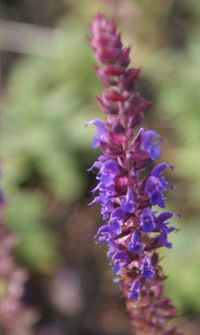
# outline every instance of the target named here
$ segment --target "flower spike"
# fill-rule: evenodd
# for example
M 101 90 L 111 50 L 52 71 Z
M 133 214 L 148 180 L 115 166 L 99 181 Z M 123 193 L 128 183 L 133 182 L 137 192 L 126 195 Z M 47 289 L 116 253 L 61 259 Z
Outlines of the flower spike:
M 141 128 L 137 131 L 142 121 L 144 112 L 152 104 L 142 98 L 136 88 L 137 81 L 140 73 L 140 69 L 130 68 L 130 48 L 124 48 L 121 41 L 121 37 L 114 23 L 101 14 L 96 14 L 90 26 L 91 36 L 89 40 L 100 66 L 95 68 L 100 81 L 107 86 L 101 96 L 97 98 L 101 108 L 107 117 L 106 123 L 97 119 L 87 123 L 95 125 L 98 133 L 93 142 L 93 148 L 100 146 L 103 153 L 89 170 L 98 169 L 97 177 L 98 185 L 92 192 L 97 194 L 92 203 L 97 203 L 101 205 L 101 211 L 104 223 L 99 229 L 95 237 L 98 242 L 106 243 L 108 247 L 108 256 L 111 260 L 110 264 L 116 276 L 115 281 L 120 283 L 122 293 L 126 300 L 127 309 L 130 315 L 131 323 L 137 335 L 182 335 L 175 327 L 168 326 L 168 321 L 177 316 L 177 310 L 169 299 L 165 297 L 163 282 L 166 278 L 162 270 L 157 249 L 163 246 L 171 249 L 172 245 L 168 240 L 168 234 L 176 229 L 167 221 L 175 214 L 170 212 L 164 212 L 158 215 L 153 208 L 154 204 L 164 209 L 166 198 L 165 193 L 170 186 L 163 175 L 164 171 L 169 165 L 162 163 L 158 164 L 149 172 L 150 165 L 160 157 L 161 153 L 160 143 L 163 139 L 155 131 Z M 140 177 L 143 172 L 143 179 Z

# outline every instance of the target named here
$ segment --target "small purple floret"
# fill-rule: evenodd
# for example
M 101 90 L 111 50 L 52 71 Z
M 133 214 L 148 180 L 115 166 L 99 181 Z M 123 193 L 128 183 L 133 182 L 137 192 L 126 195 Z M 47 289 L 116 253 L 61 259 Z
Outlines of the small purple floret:
M 136 231 L 132 233 L 131 241 L 128 246 L 128 250 L 131 252 L 141 253 L 142 251 L 143 245 L 141 240 L 137 232 L 138 231 Z
M 148 152 L 152 160 L 155 160 L 159 158 L 161 154 L 161 149 L 160 145 L 156 143 L 155 139 L 158 139 L 163 140 L 155 131 L 149 130 L 144 130 L 142 133 L 142 149 Z
M 148 232 L 152 232 L 155 228 L 155 224 L 153 215 L 152 211 L 148 208 L 145 208 L 142 213 L 141 216 L 141 225 L 143 232 L 148 233 Z
M 123 200 L 122 203 L 121 207 L 120 207 L 123 212 L 128 213 L 134 213 L 135 209 L 137 204 L 136 203 L 135 198 L 132 191 L 129 189 L 128 188 L 126 195 Z
M 145 256 L 142 262 L 142 264 L 140 268 L 140 269 L 142 272 L 142 277 L 145 278 L 152 278 L 155 274 L 155 269 L 152 265 L 151 262 L 151 258 L 147 256 Z
M 130 290 L 129 299 L 132 299 L 137 301 L 139 298 L 139 296 L 141 288 L 141 284 L 140 280 L 136 280 L 132 285 Z

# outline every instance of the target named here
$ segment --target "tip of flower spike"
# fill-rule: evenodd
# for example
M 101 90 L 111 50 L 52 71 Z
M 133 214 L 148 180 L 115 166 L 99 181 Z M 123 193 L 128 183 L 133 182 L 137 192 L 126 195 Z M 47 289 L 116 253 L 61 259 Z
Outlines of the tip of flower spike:
M 114 22 L 108 19 L 107 18 L 104 14 L 100 13 L 95 14 L 90 25 L 90 29 L 93 34 L 97 33 L 98 31 L 98 29 L 103 30 L 109 29 L 109 31 L 110 33 L 115 32 L 115 26 Z
M 98 13 L 94 15 L 92 22 L 97 21 L 103 21 L 101 20 L 108 22 L 108 20 L 105 15 L 101 13 Z
M 102 14 L 98 14 L 94 16 L 90 28 L 91 36 L 89 40 L 92 47 L 96 55 L 97 60 L 102 64 L 107 65 L 115 62 L 121 60 L 124 65 L 124 60 L 128 61 L 127 60 L 127 56 L 125 52 L 124 56 L 123 54 L 126 50 L 122 50 L 122 45 L 120 37 L 120 33 L 118 33 L 115 25 L 113 21 L 109 20 Z

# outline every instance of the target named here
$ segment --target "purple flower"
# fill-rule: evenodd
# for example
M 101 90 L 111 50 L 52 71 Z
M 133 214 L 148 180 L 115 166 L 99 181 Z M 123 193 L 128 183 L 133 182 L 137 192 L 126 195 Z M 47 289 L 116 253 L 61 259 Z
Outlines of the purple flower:
M 132 189 L 128 189 L 125 197 L 123 198 L 121 207 L 120 207 L 123 212 L 130 213 L 134 213 L 135 209 L 137 204 L 136 203 L 135 198 L 132 191 L 130 190 Z
M 123 222 L 119 220 L 115 219 L 117 220 L 111 220 L 109 223 L 109 227 L 110 231 L 111 231 L 116 234 L 120 234 L 122 230 Z
M 98 148 L 96 147 L 100 146 L 101 141 L 103 142 L 107 142 L 108 138 L 108 131 L 105 124 L 102 120 L 95 119 L 95 120 L 90 121 L 85 124 L 86 127 L 91 124 L 93 124 L 95 125 L 97 129 L 98 135 L 93 138 L 93 141 L 92 148 Z
M 147 256 L 146 255 L 142 261 L 142 264 L 140 268 L 140 269 L 142 272 L 142 277 L 145 278 L 152 278 L 155 274 L 155 268 L 152 266 L 151 262 L 151 258 Z
M 153 208 L 154 204 L 164 209 L 166 198 L 165 193 L 170 186 L 163 175 L 164 171 L 168 165 L 164 163 L 157 164 L 152 170 L 150 164 L 161 156 L 161 147 L 158 141 L 164 141 L 155 131 L 142 128 L 138 129 L 143 119 L 143 113 L 151 104 L 143 99 L 136 90 L 136 85 L 141 69 L 129 68 L 130 60 L 129 56 L 130 48 L 124 48 L 114 23 L 99 13 L 94 18 L 90 27 L 91 33 L 90 42 L 98 60 L 102 66 L 96 68 L 97 76 L 107 87 L 97 99 L 107 118 L 106 122 L 99 120 L 94 120 L 86 124 L 94 124 L 97 128 L 97 135 L 94 139 L 93 147 L 100 146 L 103 153 L 89 170 L 97 169 L 97 179 L 98 183 L 92 193 L 96 195 L 92 203 L 97 203 L 101 205 L 101 212 L 105 223 L 98 231 L 95 238 L 99 242 L 107 243 L 108 249 L 107 255 L 111 260 L 110 264 L 121 285 L 122 292 L 127 301 L 127 308 L 131 316 L 131 321 L 135 329 L 140 332 L 142 325 L 146 334 L 158 334 L 162 328 L 162 334 L 178 335 L 170 332 L 166 322 L 175 316 L 176 311 L 171 302 L 163 296 L 164 289 L 163 282 L 165 278 L 160 264 L 157 249 L 163 246 L 171 249 L 172 244 L 168 240 L 168 234 L 175 230 L 168 220 L 175 214 L 168 212 L 164 212 L 158 215 Z
M 131 252 L 141 253 L 142 251 L 143 245 L 141 240 L 137 232 L 138 231 L 134 231 L 132 234 L 131 241 L 128 246 L 128 250 Z
M 102 175 L 106 176 L 113 179 L 114 178 L 118 176 L 119 174 L 119 167 L 116 161 L 111 159 L 107 160 L 102 166 L 101 171 Z
M 112 258 L 112 264 L 114 264 L 113 269 L 114 273 L 117 275 L 119 275 L 120 274 L 123 267 L 128 261 L 128 257 L 126 253 L 122 251 L 119 251 L 115 253 Z
M 167 190 L 169 186 L 168 182 L 166 180 L 162 175 L 163 170 L 167 167 L 167 164 L 163 163 L 161 163 L 156 166 L 152 171 L 150 176 L 147 180 L 145 189 L 149 197 L 152 204 L 153 205 L 157 205 L 162 208 L 166 207 L 165 206 L 165 202 L 166 198 L 163 196 L 163 192 Z
M 148 208 L 145 208 L 142 213 L 141 216 L 141 225 L 143 232 L 148 233 L 148 232 L 152 232 L 155 228 L 155 223 L 152 211 Z
M 155 160 L 159 158 L 161 154 L 161 149 L 160 145 L 159 145 L 155 142 L 152 140 L 159 138 L 157 139 L 163 140 L 155 131 L 149 130 L 144 130 L 142 133 L 142 146 L 141 144 L 142 149 L 148 152 L 152 160 Z
M 139 296 L 141 288 L 141 284 L 140 280 L 135 280 L 137 281 L 134 281 L 131 287 L 129 295 L 129 299 L 132 299 L 137 301 L 139 298 Z

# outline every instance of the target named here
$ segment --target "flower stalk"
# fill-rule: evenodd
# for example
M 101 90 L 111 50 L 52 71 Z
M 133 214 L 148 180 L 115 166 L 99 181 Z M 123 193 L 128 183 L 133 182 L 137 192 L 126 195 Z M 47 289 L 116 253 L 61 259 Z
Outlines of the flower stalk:
M 154 131 L 146 128 L 139 128 L 143 119 L 143 115 L 152 103 L 142 99 L 136 87 L 137 82 L 141 69 L 130 68 L 130 48 L 123 47 L 120 34 L 117 30 L 115 24 L 103 15 L 99 14 L 94 17 L 90 27 L 91 35 L 89 40 L 100 66 L 95 69 L 101 82 L 107 87 L 97 99 L 106 117 L 106 122 L 96 119 L 87 123 L 86 125 L 93 124 L 97 127 L 97 134 L 94 138 L 92 148 L 101 147 L 102 154 L 89 170 L 98 169 L 97 178 L 98 184 L 92 192 L 95 196 L 91 204 L 97 203 L 101 205 L 101 213 L 105 223 L 99 229 L 95 237 L 98 243 L 102 242 L 107 244 L 108 248 L 107 255 L 116 277 L 115 281 L 119 281 L 122 294 L 126 300 L 126 304 L 130 317 L 132 326 L 138 335 L 182 335 L 175 327 L 169 326 L 168 322 L 177 315 L 177 310 L 169 299 L 165 297 L 163 283 L 166 278 L 161 267 L 159 255 L 157 250 L 161 247 L 173 248 L 168 239 L 168 234 L 177 229 L 170 224 L 170 219 L 177 214 L 163 210 L 160 215 L 152 206 L 157 206 L 164 210 L 166 200 L 165 193 L 169 187 L 172 188 L 163 175 L 166 168 L 174 168 L 165 163 L 159 163 L 152 168 L 152 163 L 160 157 L 163 138 Z

